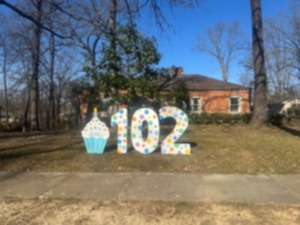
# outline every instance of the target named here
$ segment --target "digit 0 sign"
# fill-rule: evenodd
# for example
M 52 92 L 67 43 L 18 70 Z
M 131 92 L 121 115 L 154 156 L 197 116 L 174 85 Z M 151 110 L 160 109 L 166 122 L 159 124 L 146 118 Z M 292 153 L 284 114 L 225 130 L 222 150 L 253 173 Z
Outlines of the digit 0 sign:
M 158 117 L 154 110 L 147 108 L 142 108 L 137 110 L 134 114 L 132 118 L 131 125 L 131 137 L 134 149 L 143 154 L 148 154 L 154 151 L 158 146 L 160 129 Z M 185 112 L 175 107 L 164 107 L 159 110 L 159 119 L 162 120 L 166 118 L 171 117 L 175 119 L 176 125 L 170 134 L 164 140 L 161 145 L 161 150 L 162 154 L 190 154 L 190 144 L 180 143 L 175 143 L 183 134 L 187 128 L 189 121 L 187 116 Z M 111 119 L 111 125 L 113 126 L 118 125 L 118 153 L 127 153 L 127 128 L 128 124 L 127 117 L 127 109 L 121 109 L 118 113 L 114 114 Z M 147 137 L 144 141 L 142 131 L 144 121 L 148 126 L 148 130 Z
M 157 115 L 154 110 L 147 108 L 143 108 L 138 110 L 137 110 L 134 114 L 132 118 L 131 133 L 131 135 L 133 146 L 137 151 L 141 153 L 146 154 L 153 152 L 158 147 L 159 135 L 159 121 Z M 146 121 L 148 126 L 148 132 L 146 140 L 143 139 L 142 132 L 142 130 L 143 122 Z

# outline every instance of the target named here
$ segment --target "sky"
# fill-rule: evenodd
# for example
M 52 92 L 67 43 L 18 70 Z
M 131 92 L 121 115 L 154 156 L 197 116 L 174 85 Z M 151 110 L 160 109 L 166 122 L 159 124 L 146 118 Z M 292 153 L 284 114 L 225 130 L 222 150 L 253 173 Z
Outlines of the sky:
M 196 44 L 198 34 L 205 34 L 207 28 L 211 28 L 219 22 L 227 23 L 231 23 L 235 21 L 239 22 L 247 38 L 251 41 L 251 25 L 250 0 L 199 0 L 200 4 L 197 8 L 192 8 L 174 7 L 171 11 L 167 0 L 161 0 L 160 3 L 165 3 L 163 10 L 164 15 L 173 28 L 170 29 L 166 28 L 163 33 L 156 25 L 152 15 L 147 11 L 141 13 L 141 17 L 138 21 L 138 27 L 141 32 L 147 36 L 154 36 L 158 44 L 158 49 L 162 56 L 159 67 L 182 66 L 185 74 L 199 74 L 222 80 L 222 76 L 217 62 L 213 57 L 206 53 L 197 52 L 194 48 Z M 282 12 L 288 12 L 290 0 L 261 0 L 262 8 L 263 18 L 272 18 Z M 231 68 L 229 75 L 229 81 L 235 83 L 240 83 L 240 74 L 244 72 L 243 68 L 239 64 L 235 63 Z
M 161 32 L 155 25 L 150 15 L 146 13 L 142 17 L 139 26 L 143 33 L 148 36 L 153 36 L 157 39 L 159 52 L 163 55 L 159 66 L 165 67 L 169 67 L 173 65 L 178 66 L 183 66 L 185 74 L 200 74 L 219 79 L 223 79 L 216 60 L 206 53 L 202 53 L 195 51 L 194 47 L 197 40 L 197 35 L 205 33 L 207 28 L 210 28 L 220 22 L 227 23 L 231 23 L 235 21 L 239 22 L 247 38 L 251 39 L 251 25 L 250 0 L 203 0 L 200 4 L 198 8 L 190 9 L 186 9 L 179 7 L 174 8 L 172 12 L 165 7 L 166 16 L 176 31 L 169 30 L 166 32 Z M 271 18 L 276 16 L 281 12 L 287 12 L 289 7 L 289 0 L 261 0 L 263 18 Z M 241 66 L 234 64 L 228 77 L 230 82 L 239 83 L 239 78 L 243 70 Z

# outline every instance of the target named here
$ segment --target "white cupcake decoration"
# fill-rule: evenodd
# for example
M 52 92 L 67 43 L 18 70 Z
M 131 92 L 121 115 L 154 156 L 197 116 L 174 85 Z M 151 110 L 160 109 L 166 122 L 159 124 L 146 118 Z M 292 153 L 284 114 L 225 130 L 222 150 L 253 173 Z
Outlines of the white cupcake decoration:
M 81 133 L 85 143 L 87 150 L 88 153 L 102 154 L 104 150 L 108 138 L 109 138 L 110 134 L 109 130 L 105 123 L 101 122 L 97 115 L 97 108 L 95 108 L 94 111 L 94 115 L 92 119 L 84 128 Z

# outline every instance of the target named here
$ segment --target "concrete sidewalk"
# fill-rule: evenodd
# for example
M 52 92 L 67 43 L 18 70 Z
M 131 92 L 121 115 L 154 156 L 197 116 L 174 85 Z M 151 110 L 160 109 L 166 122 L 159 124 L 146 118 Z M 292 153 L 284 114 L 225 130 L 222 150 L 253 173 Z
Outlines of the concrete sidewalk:
M 37 197 L 71 198 L 88 199 L 98 199 L 137 200 L 187 201 L 209 203 L 232 202 L 256 203 L 271 204 L 269 203 L 282 204 L 291 204 L 300 205 L 300 175 L 260 175 L 256 176 L 246 175 L 214 175 L 192 174 L 164 173 L 12 173 L 0 172 L 0 197 L 22 197 L 20 198 Z

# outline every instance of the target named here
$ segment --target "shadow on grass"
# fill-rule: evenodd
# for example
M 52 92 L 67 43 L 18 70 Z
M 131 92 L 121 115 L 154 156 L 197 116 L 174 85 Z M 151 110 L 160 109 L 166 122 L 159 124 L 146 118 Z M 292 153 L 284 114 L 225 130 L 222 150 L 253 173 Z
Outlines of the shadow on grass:
M 193 148 L 197 146 L 197 144 L 198 143 L 189 141 L 186 141 L 182 142 L 178 142 L 175 144 L 190 144 L 191 148 Z M 159 143 L 159 147 L 151 154 L 161 154 L 161 143 Z
M 16 173 L 10 172 L 12 173 L 6 173 L 1 175 L 0 180 L 1 181 L 3 181 L 9 179 L 14 178 L 23 172 Z
M 108 143 L 105 148 L 104 151 L 104 153 L 113 151 L 117 151 L 118 147 L 118 145 L 116 144 Z M 128 153 L 134 150 L 134 149 L 132 145 L 130 141 L 127 146 L 127 153 Z M 114 141 L 113 139 L 112 142 Z
M 300 132 L 299 130 L 288 127 L 281 125 L 277 125 L 278 128 L 286 132 L 295 136 L 300 137 Z
M 7 151 L 11 151 L 15 150 L 17 151 L 19 149 L 30 147 L 35 145 L 32 143 L 29 144 L 17 145 L 16 145 L 8 147 L 0 148 L 0 152 L 2 152 Z M 1 153 L 0 153 L 0 157 L 1 157 Z M 38 144 L 37 142 L 36 144 Z
M 0 153 L 0 158 L 1 160 L 24 157 L 25 156 L 37 155 L 46 153 L 50 153 L 60 151 L 75 151 L 73 150 L 75 149 L 70 147 L 75 146 L 83 143 L 81 142 L 83 141 L 78 141 L 71 144 L 65 145 L 55 148 L 44 150 L 42 150 L 40 146 L 31 148 L 28 150 L 13 152 Z
M 21 132 L 11 132 L 13 133 L 5 132 L 1 132 L 0 135 L 0 139 L 20 138 L 23 137 L 36 137 L 43 136 L 47 135 L 47 136 L 60 134 L 69 133 L 75 133 L 75 131 L 59 130 L 61 131 L 52 131 L 34 132 L 23 133 Z
M 112 145 L 107 145 L 104 150 L 104 154 L 106 152 L 116 151 L 117 149 L 117 145 L 115 144 L 110 144 Z
M 113 151 L 117 151 L 117 145 L 115 144 L 108 144 L 105 149 L 103 154 Z M 189 141 L 186 141 L 182 142 L 178 142 L 178 144 L 190 144 L 191 148 L 193 148 L 197 146 L 197 144 L 198 143 Z M 159 147 L 157 147 L 155 151 L 150 154 L 161 154 L 161 143 L 159 143 Z M 127 150 L 127 153 L 129 153 L 133 151 L 134 151 L 134 150 L 133 146 L 129 146 Z
M 6 151 L 16 151 L 33 147 L 34 148 L 41 145 L 46 147 L 50 146 L 54 143 L 56 143 L 61 140 L 59 140 L 56 138 L 60 136 L 56 136 L 57 133 L 55 133 L 50 134 L 50 135 L 46 133 L 42 134 L 38 135 L 31 135 L 35 137 L 36 138 L 29 141 L 31 142 L 27 143 L 28 139 L 24 140 L 19 140 L 17 139 L 6 147 L 0 147 L 0 153 Z M 79 138 L 74 135 L 74 139 L 78 139 L 79 141 Z M 79 142 L 78 140 L 76 143 Z

